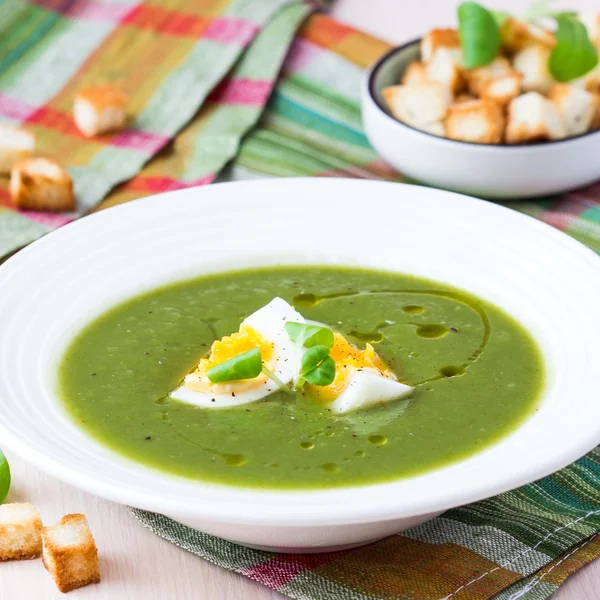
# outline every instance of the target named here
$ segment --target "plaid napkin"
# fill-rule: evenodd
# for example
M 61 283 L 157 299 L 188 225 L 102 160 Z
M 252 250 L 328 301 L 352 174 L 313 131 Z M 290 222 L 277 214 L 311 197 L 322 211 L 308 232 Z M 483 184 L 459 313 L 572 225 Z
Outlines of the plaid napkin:
M 12 210 L 2 181 L 0 190 L 0 257 L 82 214 L 158 192 L 221 181 L 271 176 L 341 176 L 402 181 L 401 177 L 376 157 L 360 127 L 359 84 L 366 66 L 389 48 L 386 44 L 314 12 L 315 3 L 297 0 L 154 0 L 142 4 L 128 0 L 4 0 L 0 5 L 0 120 L 25 125 L 37 134 L 40 150 L 68 164 L 78 189 L 78 213 L 58 215 Z M 416 528 L 361 549 L 318 555 L 280 555 L 248 549 L 189 529 L 165 517 L 133 509 L 134 514 L 155 533 L 198 555 L 297 599 L 496 600 L 548 598 L 569 575 L 600 555 L 600 450 L 595 450 L 569 467 L 545 479 L 497 497 L 451 511 Z M 89 141 L 80 136 L 68 116 L 74 91 L 89 83 L 117 83 L 131 98 L 135 116 L 126 132 Z M 551 224 L 600 252 L 600 183 L 558 198 L 507 204 Z

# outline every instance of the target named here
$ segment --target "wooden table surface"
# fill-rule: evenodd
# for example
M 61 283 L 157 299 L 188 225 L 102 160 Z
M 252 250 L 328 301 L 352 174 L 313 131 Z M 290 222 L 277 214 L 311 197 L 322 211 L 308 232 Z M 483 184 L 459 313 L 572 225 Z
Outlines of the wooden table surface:
M 77 600 L 284 600 L 282 596 L 246 579 L 219 568 L 156 537 L 138 523 L 126 508 L 82 492 L 44 474 L 12 454 L 7 453 L 13 472 L 13 485 L 8 500 L 14 502 L 29 501 L 38 507 L 46 523 L 52 523 L 68 512 L 82 512 L 87 515 L 101 553 L 102 583 L 71 592 L 68 598 Z M 337 0 L 332 13 L 342 20 L 395 43 L 415 37 L 428 27 L 453 23 L 457 0 Z M 0 600 L 51 600 L 65 597 L 57 591 L 39 560 L 0 564 Z M 555 600 L 600 600 L 600 560 L 584 569 L 570 579 L 555 596 Z M 557 2 L 552 6 L 599 12 L 598 0 L 574 0 L 569 3 Z M 524 0 L 488 0 L 496 8 L 517 11 L 525 4 Z

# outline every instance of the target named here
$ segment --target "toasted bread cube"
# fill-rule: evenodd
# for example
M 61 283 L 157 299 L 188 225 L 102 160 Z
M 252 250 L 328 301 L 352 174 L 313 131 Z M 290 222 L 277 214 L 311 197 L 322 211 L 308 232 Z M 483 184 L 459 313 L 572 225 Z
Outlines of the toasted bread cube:
M 572 136 L 582 134 L 590 129 L 595 118 L 598 108 L 598 97 L 590 92 L 568 84 L 562 83 L 554 85 L 551 89 L 549 95 L 549 99 L 554 102 L 562 116 L 565 123 L 567 136 Z
M 550 49 L 554 48 L 556 41 L 555 37 L 551 32 L 539 27 L 524 22 L 512 17 L 508 17 L 502 25 L 500 30 L 503 48 L 510 53 L 515 53 L 531 45 L 540 44 Z
M 579 19 L 585 26 L 589 37 L 593 44 L 598 48 L 600 48 L 600 14 L 589 13 L 579 14 Z
M 0 504 L 0 561 L 30 559 L 37 557 L 41 553 L 42 547 L 41 533 L 43 526 L 40 516 L 36 508 L 28 503 Z
M 515 98 L 520 94 L 522 75 L 516 71 L 497 78 L 490 81 L 481 88 L 481 98 L 492 100 L 503 106 L 507 105 L 511 100 Z
M 77 126 L 85 136 L 90 137 L 105 133 L 122 129 L 126 122 L 126 98 L 121 92 L 111 86 L 107 85 L 87 88 L 77 93 L 74 102 L 74 119 Z
M 384 89 L 382 93 L 393 115 L 401 121 L 415 127 L 420 127 L 443 119 L 450 102 L 450 94 L 442 85 L 436 82 L 427 82 L 417 85 L 408 85 L 392 86 Z
M 416 128 L 420 130 L 431 134 L 440 137 L 445 137 L 445 126 L 443 122 L 439 121 L 435 121 L 421 126 L 416 126 Z
M 465 77 L 468 83 L 470 93 L 476 96 L 480 96 L 484 88 L 492 81 L 498 78 L 507 76 L 514 72 L 508 59 L 500 56 L 496 58 L 487 65 L 469 70 L 465 72 Z
M 453 105 L 454 104 L 458 104 L 466 102 L 470 102 L 476 100 L 477 100 L 477 98 L 467 93 L 462 93 L 455 97 Z
M 473 100 L 473 101 L 452 104 L 449 108 L 446 120 L 446 136 L 451 139 L 484 144 L 500 143 L 502 141 L 505 123 L 504 115 L 501 106 L 490 100 Z
M 417 61 L 412 61 L 408 66 L 403 75 L 401 79 L 401 84 L 406 85 L 411 85 L 423 83 L 427 81 L 426 69 L 425 65 L 421 62 Z
M 421 60 L 426 63 L 430 61 L 438 48 L 451 48 L 460 49 L 460 40 L 458 32 L 456 29 L 433 29 L 422 38 L 420 46 L 421 56 Z
M 595 130 L 600 129 L 600 94 L 594 94 L 594 95 L 596 99 L 597 106 L 595 115 L 590 126 L 590 130 L 594 131 Z
M 100 582 L 98 552 L 86 518 L 83 514 L 71 514 L 63 517 L 57 525 L 44 528 L 42 534 L 43 547 L 42 552 L 43 563 L 46 569 L 52 576 L 59 590 L 64 593 L 89 584 Z
M 554 103 L 537 92 L 529 92 L 516 98 L 509 103 L 508 120 L 505 138 L 507 143 L 512 144 L 560 139 L 566 137 L 566 126 L 558 109 Z
M 73 182 L 68 172 L 57 162 L 47 158 L 35 157 L 18 162 L 12 169 L 9 187 L 9 191 L 16 206 L 23 209 L 54 211 L 70 211 L 75 209 L 75 201 L 73 193 Z
M 453 94 L 458 92 L 462 89 L 464 82 L 461 71 L 451 51 L 445 48 L 438 48 L 434 53 L 432 58 L 426 66 L 426 78 L 430 81 L 436 81 L 448 89 Z
M 515 54 L 513 61 L 514 68 L 523 75 L 521 86 L 524 92 L 535 91 L 545 94 L 548 93 L 554 82 L 549 72 L 548 63 L 551 51 L 549 48 L 540 44 L 534 44 L 527 47 Z
M 36 142 L 35 137 L 32 133 L 7 125 L 0 124 L 0 174 L 4 175 L 9 174 L 14 164 L 19 161 L 32 155 Z

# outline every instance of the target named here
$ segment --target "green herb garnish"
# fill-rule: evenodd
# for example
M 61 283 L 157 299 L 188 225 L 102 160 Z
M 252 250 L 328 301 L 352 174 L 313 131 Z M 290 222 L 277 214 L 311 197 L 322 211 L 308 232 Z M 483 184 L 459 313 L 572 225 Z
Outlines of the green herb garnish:
M 459 35 L 464 56 L 465 68 L 469 69 L 483 66 L 494 60 L 498 54 L 501 46 L 501 40 L 499 23 L 497 17 L 490 11 L 475 2 L 464 2 L 458 6 Z
M 549 61 L 549 70 L 555 80 L 565 82 L 581 77 L 596 67 L 598 63 L 598 52 L 589 38 L 586 27 L 571 13 L 560 13 L 553 15 L 557 23 L 557 29 L 555 33 L 557 44 L 551 54 Z
M 225 361 L 222 363 L 213 367 L 207 371 L 208 379 L 213 383 L 223 383 L 248 379 L 253 379 L 259 376 L 263 370 L 263 366 L 260 351 L 257 347 L 250 350 Z
M 328 328 L 315 325 L 310 325 L 294 322 L 288 322 L 285 326 L 286 331 L 291 340 L 301 346 L 308 348 L 318 345 L 325 346 L 330 349 L 334 343 L 334 333 Z
M 10 488 L 11 480 L 10 468 L 4 454 L 0 450 L 0 503 L 1 505 L 7 495 Z
M 306 348 L 301 360 L 301 367 L 299 377 L 295 385 L 296 390 L 300 390 L 305 381 L 318 386 L 325 386 L 331 384 L 335 377 L 335 361 L 329 356 L 330 350 L 334 343 L 334 335 L 331 329 L 319 326 L 292 322 L 285 324 L 286 331 L 291 340 L 300 348 Z
M 330 384 L 335 380 L 336 368 L 335 362 L 329 354 L 330 350 L 327 346 L 321 345 L 316 345 L 308 349 L 304 354 L 301 361 L 301 373 L 300 371 L 301 380 L 305 380 L 314 385 L 319 386 L 326 386 Z

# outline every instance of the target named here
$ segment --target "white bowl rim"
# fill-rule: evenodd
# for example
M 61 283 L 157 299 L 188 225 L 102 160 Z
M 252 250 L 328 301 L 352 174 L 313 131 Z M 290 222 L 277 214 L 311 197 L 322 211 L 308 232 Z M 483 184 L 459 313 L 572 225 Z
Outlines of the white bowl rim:
M 5 426 L 0 413 L 0 438 L 5 446 L 44 471 L 74 486 L 113 501 L 165 514 L 207 518 L 216 521 L 258 525 L 315 526 L 327 524 L 364 523 L 438 512 L 486 498 L 526 484 L 550 474 L 578 459 L 596 446 L 600 440 L 600 420 L 589 424 L 589 429 L 576 439 L 566 440 L 563 445 L 536 462 L 518 467 L 518 473 L 508 471 L 492 485 L 481 485 L 479 481 L 471 482 L 466 489 L 453 489 L 431 495 L 425 502 L 421 499 L 391 498 L 390 491 L 401 494 L 404 481 L 426 480 L 435 470 L 416 477 L 383 484 L 315 490 L 285 490 L 269 492 L 283 503 L 277 510 L 261 511 L 257 501 L 263 494 L 262 490 L 213 485 L 194 481 L 193 485 L 206 492 L 208 497 L 191 505 L 186 499 L 172 496 L 167 499 L 149 497 L 132 487 L 106 486 L 89 471 L 59 461 L 23 441 Z M 307 192 L 330 186 L 330 193 L 337 186 L 365 186 L 367 194 L 372 187 L 382 186 L 408 189 L 414 194 L 444 196 L 443 200 L 523 223 L 551 238 L 576 255 L 581 261 L 598 269 L 600 257 L 587 247 L 556 229 L 536 219 L 505 207 L 456 193 L 402 183 L 348 179 L 290 178 L 236 182 L 169 192 L 117 206 L 71 223 L 31 244 L 0 266 L 0 285 L 62 236 L 93 224 L 100 226 L 123 222 L 127 217 L 165 203 L 184 202 L 186 197 L 197 203 L 199 199 L 190 197 L 199 192 L 209 194 L 217 188 L 227 188 L 234 192 L 248 187 L 281 186 L 303 186 Z M 305 512 L 301 509 L 303 500 L 314 494 L 326 497 L 344 494 L 350 498 L 354 490 L 380 491 L 385 489 L 388 497 L 371 505 L 344 504 L 324 504 Z M 232 502 L 218 505 L 210 499 L 210 489 L 226 490 Z M 153 470 L 158 480 L 165 484 L 170 476 Z M 485 450 L 474 456 L 485 454 Z
M 413 46 L 420 45 L 421 38 L 416 38 L 391 49 L 373 63 L 366 72 L 364 80 L 368 98 L 381 113 L 389 120 L 390 126 L 395 126 L 432 139 L 442 144 L 447 144 L 451 146 L 476 147 L 484 151 L 492 151 L 499 150 L 507 152 L 515 152 L 521 150 L 555 147 L 560 144 L 564 145 L 569 142 L 573 142 L 592 136 L 600 136 L 600 129 L 585 132 L 577 135 L 555 140 L 539 142 L 532 142 L 520 144 L 492 143 L 488 144 L 452 139 L 436 135 L 416 128 L 393 117 L 378 98 L 376 91 L 376 77 L 381 69 L 389 59 Z

